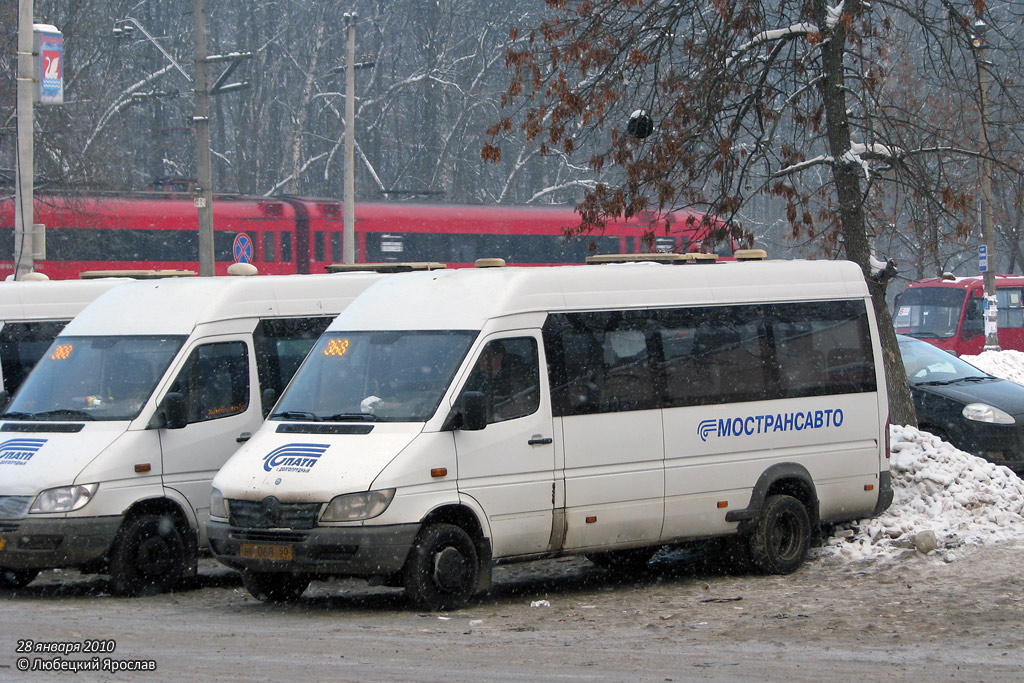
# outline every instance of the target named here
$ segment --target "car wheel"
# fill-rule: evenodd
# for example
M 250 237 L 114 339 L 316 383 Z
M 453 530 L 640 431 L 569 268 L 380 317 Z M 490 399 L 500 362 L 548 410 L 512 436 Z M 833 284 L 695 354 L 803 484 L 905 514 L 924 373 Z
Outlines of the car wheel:
M 141 514 L 128 518 L 114 544 L 110 557 L 110 570 L 113 594 L 121 596 L 133 596 L 158 594 L 171 589 L 178 583 L 184 572 L 186 548 L 184 540 L 172 516 L 165 514 Z
M 750 559 L 754 566 L 765 573 L 774 574 L 785 574 L 793 572 L 803 563 L 809 547 L 811 528 L 808 514 L 803 504 L 794 497 L 787 495 L 772 495 L 767 498 L 750 539 Z
M 26 586 L 38 576 L 39 570 L 33 569 L 16 569 L 0 568 L 0 588 L 21 588 Z
M 245 570 L 242 574 L 243 585 L 256 599 L 266 602 L 283 602 L 298 599 L 304 592 L 311 581 L 308 577 L 276 572 L 260 572 Z
M 428 610 L 441 611 L 457 609 L 465 605 L 475 591 L 478 575 L 478 556 L 472 539 L 462 528 L 449 524 L 431 524 L 422 529 L 410 552 L 403 570 L 403 581 L 407 596 L 417 606 Z

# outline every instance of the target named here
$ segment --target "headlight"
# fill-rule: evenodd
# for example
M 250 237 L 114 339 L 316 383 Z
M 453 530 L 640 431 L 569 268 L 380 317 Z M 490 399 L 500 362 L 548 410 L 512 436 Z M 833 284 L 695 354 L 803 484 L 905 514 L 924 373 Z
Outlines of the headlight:
M 344 522 L 364 520 L 376 517 L 383 513 L 390 504 L 395 494 L 395 489 L 386 489 L 338 496 L 331 500 L 321 518 L 321 522 Z
M 1012 416 L 1000 409 L 990 405 L 982 403 L 972 403 L 965 406 L 962 411 L 962 415 L 967 419 L 975 421 L 996 424 L 1014 424 L 1015 420 Z
M 85 506 L 95 494 L 98 489 L 99 483 L 84 485 L 77 485 L 54 488 L 42 491 L 37 497 L 29 509 L 29 513 L 61 513 L 77 510 Z
M 211 495 L 210 508 L 210 518 L 228 519 L 229 513 L 225 499 L 219 490 L 213 487 Z

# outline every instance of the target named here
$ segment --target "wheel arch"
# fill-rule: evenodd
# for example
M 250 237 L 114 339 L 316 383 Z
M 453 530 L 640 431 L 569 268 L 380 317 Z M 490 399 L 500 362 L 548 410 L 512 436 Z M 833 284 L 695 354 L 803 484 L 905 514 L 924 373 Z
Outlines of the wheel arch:
M 741 529 L 745 529 L 752 521 L 757 519 L 767 498 L 773 495 L 789 495 L 795 498 L 805 506 L 813 528 L 819 527 L 819 502 L 812 476 L 804 466 L 797 463 L 779 463 L 771 466 L 762 473 L 755 484 L 747 508 L 732 510 L 726 513 L 726 522 L 740 522 Z
M 476 512 L 465 504 L 448 504 L 431 510 L 421 521 L 421 528 L 437 523 L 451 524 L 459 527 L 469 535 L 473 542 L 476 549 L 478 561 L 478 573 L 477 592 L 482 592 L 490 589 L 491 579 L 491 562 L 492 556 L 490 539 L 482 521 Z
M 127 522 L 135 516 L 149 514 L 170 516 L 186 544 L 186 575 L 195 575 L 198 559 L 198 531 L 194 520 L 179 502 L 167 497 L 141 499 L 129 506 L 124 512 L 122 525 L 118 532 L 119 539 Z

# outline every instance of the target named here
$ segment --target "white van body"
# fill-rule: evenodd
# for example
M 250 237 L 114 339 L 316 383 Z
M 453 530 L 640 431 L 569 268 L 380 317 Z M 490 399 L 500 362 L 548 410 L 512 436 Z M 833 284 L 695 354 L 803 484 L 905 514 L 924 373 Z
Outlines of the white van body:
M 375 273 L 173 279 L 131 282 L 107 291 L 66 326 L 0 417 L 0 568 L 7 586 L 28 583 L 40 569 L 61 567 L 110 572 L 115 593 L 132 594 L 170 588 L 182 575 L 195 574 L 198 550 L 204 546 L 212 476 L 238 446 L 260 427 L 265 414 L 323 330 L 352 299 L 382 276 Z
M 477 269 L 401 275 L 376 283 L 334 321 L 301 368 L 271 417 L 216 475 L 208 533 L 215 558 L 241 571 L 249 591 L 263 599 L 286 599 L 301 594 L 312 576 L 361 575 L 404 587 L 416 603 L 436 610 L 456 607 L 487 585 L 491 564 L 580 553 L 603 565 L 644 564 L 661 545 L 717 537 L 741 540 L 757 566 L 769 572 L 791 572 L 803 561 L 814 526 L 873 515 L 891 503 L 887 440 L 887 400 L 877 326 L 860 268 L 850 262 L 794 261 L 673 266 L 652 264 Z M 498 370 L 493 355 L 517 356 L 528 380 L 520 383 Z M 318 408 L 345 394 L 347 407 Z M 366 371 L 367 364 L 393 368 L 393 373 Z
M 13 394 L 44 351 L 66 324 L 101 294 L 115 286 L 130 281 L 122 278 L 106 278 L 94 280 L 12 281 L 0 282 L 0 390 Z

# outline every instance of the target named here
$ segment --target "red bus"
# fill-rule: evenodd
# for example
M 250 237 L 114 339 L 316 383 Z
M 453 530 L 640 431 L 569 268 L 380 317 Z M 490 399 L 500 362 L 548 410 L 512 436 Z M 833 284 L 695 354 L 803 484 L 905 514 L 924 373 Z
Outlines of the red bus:
M 915 337 L 958 355 L 976 355 L 982 352 L 985 341 L 984 318 L 984 285 L 982 276 L 964 277 L 947 276 L 922 280 L 911 283 L 898 298 L 895 306 L 894 323 L 897 333 Z M 1024 275 L 996 275 L 999 341 L 1001 348 L 1024 351 Z
M 695 212 L 679 211 L 663 215 L 650 214 L 608 224 L 603 232 L 565 239 L 564 230 L 579 225 L 579 215 L 570 207 L 475 206 L 396 203 L 359 203 L 355 211 L 356 262 L 435 261 L 457 267 L 470 265 L 480 257 L 499 257 L 511 264 L 583 263 L 586 255 L 646 252 L 704 252 L 730 258 L 736 246 L 724 221 Z M 46 225 L 46 256 L 36 261 L 36 270 L 54 279 L 78 278 L 81 272 L 108 269 L 198 270 L 198 213 L 187 193 L 152 192 L 117 195 L 37 195 L 34 222 Z M 270 198 L 219 194 L 213 204 L 216 274 L 223 274 L 235 260 L 236 238 L 244 234 L 251 249 L 250 261 L 263 274 L 324 272 L 326 265 L 342 262 L 343 209 L 340 201 L 286 196 Z M 0 200 L 0 278 L 13 271 L 14 237 L 14 200 Z

